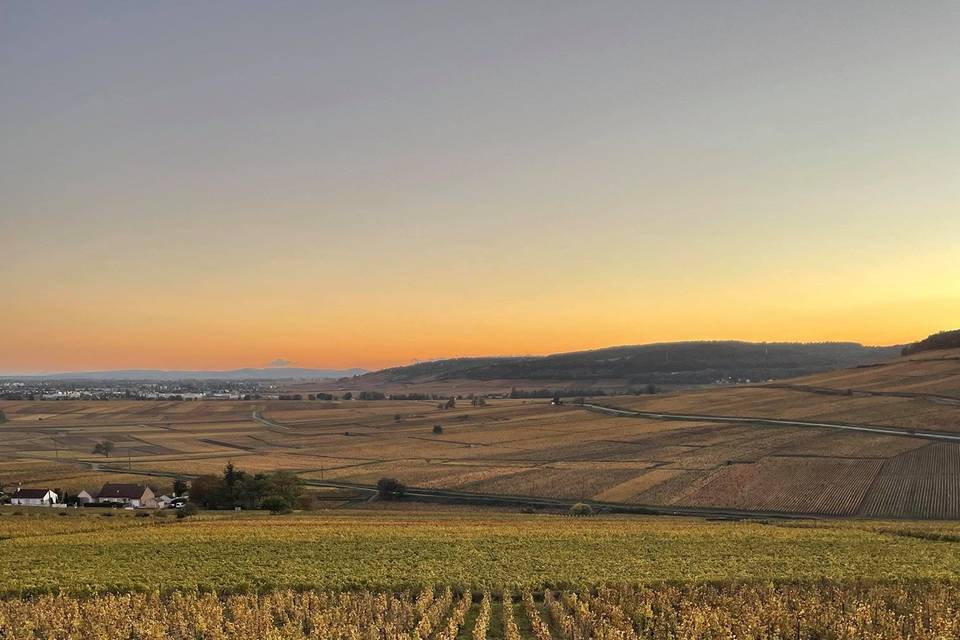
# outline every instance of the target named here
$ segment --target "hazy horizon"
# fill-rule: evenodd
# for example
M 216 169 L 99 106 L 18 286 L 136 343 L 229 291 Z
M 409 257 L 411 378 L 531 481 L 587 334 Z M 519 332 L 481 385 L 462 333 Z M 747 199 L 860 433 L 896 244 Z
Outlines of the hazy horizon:
M 244 369 L 265 371 L 278 370 L 315 370 L 346 371 L 353 370 L 371 372 L 392 368 L 459 358 L 533 358 L 612 348 L 635 346 L 654 346 L 665 342 L 652 342 L 654 343 L 614 344 L 573 350 L 555 351 L 540 353 L 492 353 L 469 355 L 454 355 L 426 358 L 415 358 L 411 361 L 390 363 L 381 367 L 371 368 L 356 366 L 330 367 L 323 364 L 305 364 L 293 362 L 287 362 L 281 365 L 269 364 L 245 364 L 225 369 L 193 369 L 181 367 L 160 367 L 138 366 L 104 369 L 84 369 L 33 371 L 0 371 L 0 378 L 62 375 L 73 374 L 86 374 L 139 371 L 160 372 L 193 372 L 202 373 L 239 371 Z M 852 341 L 769 341 L 770 344 L 780 343 L 797 344 L 824 342 L 847 343 L 859 344 L 868 348 L 891 348 L 904 346 L 910 342 L 883 345 L 877 344 L 869 344 L 854 340 Z M 740 342 L 762 344 L 766 341 L 755 341 L 719 338 L 684 341 L 668 341 L 667 344 L 678 344 L 686 342 Z
M 0 274 L 5 294 L 0 312 L 0 371 L 75 371 L 143 368 L 225 370 L 284 357 L 308 367 L 369 369 L 454 356 L 554 353 L 624 344 L 727 338 L 755 341 L 850 341 L 876 345 L 907 343 L 955 326 L 960 315 L 960 84 L 957 70 L 960 5 L 951 2 L 739 3 L 268 3 L 239 1 L 202 3 L 8 3 L 0 7 L 0 194 Z

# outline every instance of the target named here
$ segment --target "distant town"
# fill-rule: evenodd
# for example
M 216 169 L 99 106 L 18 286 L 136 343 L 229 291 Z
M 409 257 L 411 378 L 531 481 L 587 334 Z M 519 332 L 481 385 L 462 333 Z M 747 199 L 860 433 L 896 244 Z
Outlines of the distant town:
M 190 380 L 157 382 L 153 381 L 109 380 L 96 381 L 46 380 L 41 381 L 8 379 L 0 381 L 0 399 L 7 400 L 228 400 L 281 399 L 280 386 L 273 381 L 256 381 Z

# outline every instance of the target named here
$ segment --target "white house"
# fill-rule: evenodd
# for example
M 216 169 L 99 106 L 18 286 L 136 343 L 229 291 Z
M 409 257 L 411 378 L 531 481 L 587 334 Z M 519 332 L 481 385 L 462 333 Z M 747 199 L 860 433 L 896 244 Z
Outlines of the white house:
M 87 504 L 91 503 L 95 501 L 94 496 L 91 495 L 87 490 L 83 489 L 77 495 L 77 502 L 80 504 Z
M 104 485 L 99 494 L 97 502 L 101 504 L 106 504 L 137 508 L 154 508 L 158 507 L 154 492 L 148 487 L 141 485 L 109 483 Z
M 34 489 L 18 487 L 17 491 L 11 495 L 11 505 L 32 506 L 50 506 L 58 501 L 58 495 L 50 489 Z

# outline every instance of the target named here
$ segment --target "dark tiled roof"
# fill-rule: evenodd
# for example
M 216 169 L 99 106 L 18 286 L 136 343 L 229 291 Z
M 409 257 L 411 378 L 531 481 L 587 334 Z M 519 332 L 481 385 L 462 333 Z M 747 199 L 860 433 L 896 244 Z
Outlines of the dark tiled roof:
M 47 489 L 35 489 L 21 488 L 12 494 L 12 498 L 31 499 L 41 499 L 51 490 Z
M 147 487 L 140 485 L 113 483 L 109 483 L 104 485 L 99 494 L 99 499 L 110 498 L 117 498 L 138 499 L 142 497 Z

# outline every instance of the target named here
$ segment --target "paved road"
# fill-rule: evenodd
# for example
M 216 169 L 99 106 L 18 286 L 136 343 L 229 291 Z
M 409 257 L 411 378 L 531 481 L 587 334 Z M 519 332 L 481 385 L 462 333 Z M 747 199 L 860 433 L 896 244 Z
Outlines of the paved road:
M 919 399 L 945 405 L 960 406 L 960 397 L 942 394 L 924 393 L 900 391 L 878 390 L 851 388 L 847 389 L 781 383 L 770 383 L 761 385 L 743 385 L 752 388 L 759 388 L 778 389 L 827 395 L 854 397 L 891 397 L 913 399 Z
M 753 417 L 712 415 L 642 411 L 585 403 L 582 407 L 588 410 L 609 415 L 627 417 L 638 417 L 662 420 L 763 425 L 768 426 L 785 426 L 815 428 L 824 428 L 918 438 L 940 441 L 960 443 L 960 435 L 945 432 L 926 430 L 916 430 L 894 427 L 861 425 L 837 422 L 807 421 L 802 420 Z
M 268 429 L 269 430 L 283 432 L 289 432 L 293 430 L 292 427 L 271 421 L 263 417 L 261 411 L 256 410 L 252 412 L 252 419 Z

